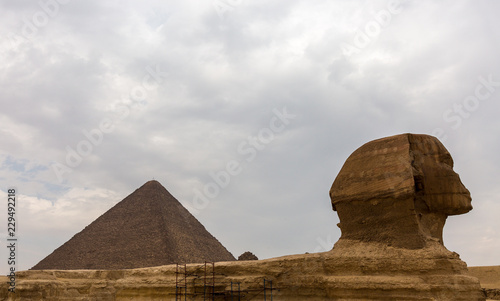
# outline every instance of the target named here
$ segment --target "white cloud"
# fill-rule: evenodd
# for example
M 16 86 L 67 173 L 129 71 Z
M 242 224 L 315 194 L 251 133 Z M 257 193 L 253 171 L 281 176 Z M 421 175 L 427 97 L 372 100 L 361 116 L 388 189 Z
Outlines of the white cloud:
M 23 186 L 18 184 L 16 199 L 16 235 L 19 239 L 19 262 L 18 267 L 25 269 L 30 268 L 71 237 L 82 230 L 87 225 L 101 215 L 124 197 L 112 191 L 104 189 L 96 189 L 74 188 L 68 191 L 55 200 L 49 200 L 33 196 L 25 195 L 21 193 Z M 3 271 L 8 269 L 7 262 L 3 262 L 0 267 Z M 7 258 L 6 251 L 2 250 L 3 257 Z M 6 216 L 6 210 L 1 210 L 2 215 Z M 7 237 L 7 233 L 3 232 L 2 239 Z M 6 192 L 1 193 L 5 196 Z

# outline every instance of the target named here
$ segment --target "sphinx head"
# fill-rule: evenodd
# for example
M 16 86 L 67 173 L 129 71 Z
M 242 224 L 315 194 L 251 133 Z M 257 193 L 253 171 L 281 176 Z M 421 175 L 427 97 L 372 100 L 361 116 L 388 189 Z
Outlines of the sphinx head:
M 428 241 L 438 241 L 443 243 L 442 232 L 447 216 L 466 213 L 472 209 L 470 193 L 463 185 L 457 173 L 453 172 L 453 161 L 449 153 L 437 138 L 427 135 L 403 134 L 369 142 L 362 146 L 349 156 L 334 182 L 330 191 L 333 209 L 338 212 L 342 234 L 341 239 L 381 242 L 393 246 L 413 249 L 425 247 Z

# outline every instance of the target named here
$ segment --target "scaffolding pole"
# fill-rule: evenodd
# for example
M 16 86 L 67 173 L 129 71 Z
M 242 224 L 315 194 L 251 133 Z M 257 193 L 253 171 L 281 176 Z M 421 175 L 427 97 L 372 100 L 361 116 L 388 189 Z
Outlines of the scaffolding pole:
M 215 299 L 215 264 L 214 262 L 210 263 L 212 264 L 212 301 L 216 300 Z
M 238 285 L 238 291 L 237 289 L 238 296 L 237 294 L 238 298 L 238 301 L 242 300 L 241 299 L 241 295 L 240 284 L 239 282 L 235 283 L 231 281 L 231 287 L 230 291 L 231 297 L 231 301 L 234 301 L 234 296 L 233 283 Z
M 205 261 L 204 272 L 204 283 L 203 298 L 204 301 L 206 300 L 206 283 L 207 285 L 206 281 L 207 269 L 206 263 Z
M 184 268 L 184 272 L 182 272 L 182 265 L 176 264 L 176 300 L 182 301 L 182 297 L 184 294 L 184 300 L 186 301 L 187 299 L 187 267 L 185 263 Z M 180 274 L 184 274 L 184 285 L 182 285 L 182 278 L 178 276 L 180 276 Z M 184 292 L 183 294 L 183 290 L 184 288 Z
M 185 290 L 184 299 L 186 301 L 187 299 L 187 266 L 188 265 L 184 264 L 184 285 L 185 289 L 184 292 Z
M 205 261 L 204 266 L 204 283 L 203 296 L 203 300 L 215 300 L 215 266 L 214 262 L 209 262 Z M 210 273 L 208 270 L 207 265 L 211 265 L 212 266 L 212 270 Z M 210 285 L 208 280 L 206 279 L 211 276 L 212 280 Z M 207 287 L 211 287 L 211 289 L 207 294 Z M 208 299 L 207 297 L 208 294 Z
M 267 284 L 268 282 L 270 286 L 270 299 L 271 301 L 273 300 L 273 296 L 272 291 L 273 291 L 272 284 L 272 280 L 267 280 Z M 267 291 L 266 293 L 267 289 L 266 280 L 264 277 L 264 300 L 267 301 Z

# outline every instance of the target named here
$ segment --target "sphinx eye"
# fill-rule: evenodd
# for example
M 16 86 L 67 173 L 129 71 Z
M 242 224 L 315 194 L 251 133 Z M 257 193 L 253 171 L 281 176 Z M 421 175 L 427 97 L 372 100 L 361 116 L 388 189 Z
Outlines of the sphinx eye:
M 414 178 L 414 180 L 416 192 L 423 191 L 424 189 L 424 185 L 423 176 L 421 175 L 415 175 Z
M 450 154 L 448 153 L 444 154 L 440 156 L 440 161 L 445 164 L 451 167 L 453 167 L 453 165 L 454 163 L 452 158 Z

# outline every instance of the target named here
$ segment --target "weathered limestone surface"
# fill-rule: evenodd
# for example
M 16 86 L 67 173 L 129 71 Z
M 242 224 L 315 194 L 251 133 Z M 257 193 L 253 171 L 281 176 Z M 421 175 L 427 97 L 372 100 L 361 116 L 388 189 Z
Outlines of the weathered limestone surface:
M 482 266 L 480 267 L 469 267 L 469 274 L 479 279 L 482 287 L 486 294 L 488 300 L 500 300 L 500 266 Z
M 220 292 L 216 300 L 230 300 L 231 282 L 238 282 L 243 295 L 242 300 L 263 300 L 263 279 L 272 281 L 274 300 L 427 300 L 473 301 L 486 299 L 478 279 L 468 274 L 467 267 L 457 254 L 446 250 L 442 240 L 442 229 L 448 215 L 461 214 L 472 210 L 470 194 L 452 169 L 453 163 L 448 152 L 436 138 L 423 135 L 404 134 L 369 142 L 354 152 L 348 159 L 333 184 L 330 194 L 334 210 L 339 214 L 342 236 L 330 252 L 287 256 L 265 260 L 215 263 L 215 291 Z M 175 300 L 176 284 L 176 269 L 175 265 L 139 269 L 108 271 L 28 271 L 20 273 L 16 283 L 16 294 L 7 293 L 7 279 L 1 281 L 0 296 L 5 300 Z M 197 293 L 197 300 L 203 300 L 204 266 L 191 264 L 187 266 L 188 273 L 199 275 L 186 278 L 188 293 Z
M 273 300 L 451 300 L 484 300 L 484 296 L 480 289 L 478 280 L 468 275 L 466 267 L 456 254 L 447 251 L 437 244 L 424 249 L 412 250 L 390 247 L 377 243 L 346 241 L 338 242 L 345 245 L 324 253 L 288 256 L 260 261 L 228 262 L 215 263 L 217 290 L 224 291 L 226 300 L 230 300 L 230 282 L 241 282 L 241 288 L 248 297 L 257 295 L 253 300 L 263 300 L 263 294 L 251 290 L 262 290 L 264 278 L 273 281 Z M 28 271 L 20 273 L 15 294 L 6 294 L 7 286 L 2 286 L 1 297 L 5 300 L 175 300 L 176 265 L 128 270 L 106 271 Z M 198 271 L 202 277 L 197 280 L 198 293 L 203 286 L 203 265 L 190 264 L 187 272 Z M 188 292 L 195 292 L 192 276 L 188 283 Z M 203 300 L 202 294 L 198 294 L 198 300 Z M 225 300 L 221 295 L 217 300 Z
M 404 248 L 416 249 L 425 247 L 428 241 L 438 241 L 442 243 L 442 232 L 447 216 L 466 213 L 472 209 L 470 193 L 463 185 L 458 175 L 453 170 L 453 161 L 448 151 L 435 137 L 425 135 L 403 134 L 372 141 L 359 148 L 348 158 L 334 182 L 330 192 L 333 208 L 338 212 L 342 234 L 341 239 L 354 239 L 368 242 L 376 241 Z

